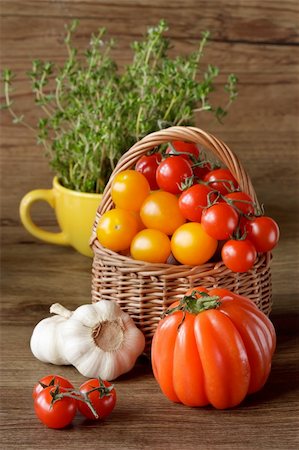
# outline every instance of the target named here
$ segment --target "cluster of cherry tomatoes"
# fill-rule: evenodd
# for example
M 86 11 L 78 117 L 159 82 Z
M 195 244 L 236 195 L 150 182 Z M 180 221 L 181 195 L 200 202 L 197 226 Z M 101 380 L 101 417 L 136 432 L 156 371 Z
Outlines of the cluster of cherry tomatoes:
M 279 228 L 274 220 L 261 214 L 250 196 L 240 190 L 238 183 L 227 168 L 214 168 L 195 144 L 177 141 L 170 143 L 163 157 L 159 151 L 141 157 L 137 162 L 134 170 L 126 170 L 117 174 L 112 183 L 111 194 L 115 207 L 104 214 L 99 221 L 97 231 L 98 240 L 106 248 L 130 256 L 135 259 L 153 263 L 171 262 L 192 265 L 201 265 L 212 259 L 221 259 L 228 268 L 236 272 L 245 272 L 251 269 L 257 257 L 257 252 L 266 252 L 272 250 L 279 240 Z
M 98 378 L 86 380 L 77 391 L 69 380 L 59 375 L 48 375 L 44 377 L 34 386 L 32 395 L 34 400 L 34 406 L 35 412 L 40 421 L 48 427 L 57 429 L 66 427 L 72 422 L 78 410 L 84 418 L 91 420 L 99 420 L 108 417 L 114 408 L 116 403 L 116 392 L 114 386 L 109 383 Z

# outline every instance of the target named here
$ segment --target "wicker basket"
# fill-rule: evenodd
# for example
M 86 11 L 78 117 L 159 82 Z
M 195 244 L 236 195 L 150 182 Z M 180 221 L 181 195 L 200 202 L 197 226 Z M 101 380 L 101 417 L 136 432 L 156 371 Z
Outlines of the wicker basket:
M 94 253 L 92 272 L 92 301 L 96 302 L 102 299 L 115 300 L 121 308 L 129 313 L 139 328 L 144 332 L 146 339 L 146 352 L 150 347 L 151 339 L 162 314 L 173 301 L 181 297 L 190 287 L 201 285 L 211 288 L 219 286 L 224 287 L 253 300 L 262 311 L 269 315 L 271 308 L 271 278 L 270 267 L 271 253 L 259 254 L 253 269 L 246 273 L 234 273 L 224 266 L 223 262 L 209 263 L 199 266 L 160 264 L 147 263 L 126 257 L 102 247 L 96 238 L 96 229 L 98 221 L 102 214 L 114 207 L 111 197 L 111 183 L 114 176 L 121 171 L 134 167 L 137 160 L 151 149 L 163 143 L 175 140 L 183 140 L 198 144 L 210 151 L 229 169 L 239 183 L 241 189 L 248 194 L 258 203 L 255 192 L 250 179 L 237 157 L 224 143 L 208 133 L 193 127 L 171 127 L 148 135 L 134 145 L 119 161 L 106 187 L 96 215 L 91 242 Z

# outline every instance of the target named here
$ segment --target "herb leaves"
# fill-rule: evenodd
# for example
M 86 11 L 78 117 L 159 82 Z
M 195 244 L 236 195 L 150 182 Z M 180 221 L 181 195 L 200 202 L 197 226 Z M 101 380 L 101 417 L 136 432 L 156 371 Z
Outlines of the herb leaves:
M 230 105 L 237 95 L 236 87 L 237 79 L 233 74 L 229 75 L 225 89 L 228 95 L 226 107 L 213 107 L 209 101 L 209 95 L 214 89 L 214 82 L 219 73 L 219 68 L 209 65 L 204 73 L 198 70 L 203 51 L 209 37 L 209 32 L 203 33 L 197 49 L 187 56 L 170 58 L 168 54 L 170 42 L 164 35 L 168 28 L 166 22 L 161 20 L 157 26 L 149 28 L 144 40 L 132 43 L 133 61 L 120 72 L 115 61 L 111 58 L 111 50 L 115 44 L 113 40 L 107 40 L 105 28 L 101 28 L 92 37 L 83 58 L 73 46 L 73 35 L 78 25 L 78 21 L 73 21 L 66 29 L 65 43 L 67 50 L 67 57 L 62 67 L 51 62 L 33 61 L 32 69 L 28 75 L 31 80 L 33 93 L 41 114 L 36 130 L 38 142 L 45 147 L 51 166 L 62 184 L 68 188 L 84 192 L 102 192 L 120 156 L 129 149 L 131 145 L 145 135 L 167 125 L 193 125 L 194 111 L 210 111 L 220 120 L 225 116 Z M 9 109 L 15 123 L 22 123 L 32 129 L 24 120 L 23 116 L 18 117 L 12 107 L 11 97 L 13 74 L 7 68 L 3 73 L 5 96 L 5 107 Z

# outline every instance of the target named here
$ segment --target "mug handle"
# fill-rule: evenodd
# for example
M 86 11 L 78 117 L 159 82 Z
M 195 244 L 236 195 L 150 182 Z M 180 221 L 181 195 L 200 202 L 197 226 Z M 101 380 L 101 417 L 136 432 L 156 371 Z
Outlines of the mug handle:
M 42 201 L 46 201 L 53 209 L 55 205 L 54 189 L 38 189 L 29 192 L 22 198 L 19 209 L 21 221 L 25 228 L 30 233 L 35 237 L 39 239 L 52 244 L 65 245 L 69 245 L 69 241 L 67 236 L 65 232 L 51 232 L 44 230 L 36 225 L 32 220 L 30 212 L 31 212 L 31 207 L 35 202 Z

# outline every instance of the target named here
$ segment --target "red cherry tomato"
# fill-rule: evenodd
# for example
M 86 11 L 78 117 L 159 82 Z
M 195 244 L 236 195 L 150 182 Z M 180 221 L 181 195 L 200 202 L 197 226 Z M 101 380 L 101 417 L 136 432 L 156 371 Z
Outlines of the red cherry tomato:
M 160 153 L 154 153 L 150 155 L 143 155 L 137 162 L 135 166 L 135 170 L 141 173 L 145 176 L 149 183 L 151 191 L 152 190 L 156 190 L 159 188 L 157 183 L 156 180 L 156 171 L 160 162 L 161 162 L 162 157 Z
M 276 222 L 271 218 L 266 216 L 262 216 L 248 221 L 246 225 L 247 237 L 253 244 L 258 252 L 266 252 L 271 251 L 275 247 L 278 242 L 280 233 L 279 228 Z
M 44 389 L 47 387 L 52 386 L 58 386 L 62 388 L 70 389 L 74 389 L 74 387 L 71 382 L 67 379 L 63 377 L 58 375 L 54 375 L 50 374 L 40 379 L 38 383 L 35 384 L 32 395 L 34 399 L 35 399 L 38 394 Z
M 238 184 L 234 177 L 229 170 L 224 168 L 219 168 L 221 169 L 216 169 L 211 171 L 204 176 L 204 181 L 208 183 L 211 188 L 218 191 L 224 195 L 237 189 L 238 188 Z
M 81 393 L 86 394 L 99 417 L 97 419 L 91 410 L 88 406 L 86 402 L 78 401 L 78 409 L 86 418 L 94 420 L 99 419 L 103 419 L 107 417 L 111 413 L 115 406 L 116 402 L 116 392 L 113 386 L 107 381 L 103 381 L 95 378 L 88 380 L 81 385 L 79 389 Z
M 226 203 L 216 203 L 203 211 L 201 221 L 203 229 L 212 237 L 218 240 L 222 240 L 227 239 L 232 235 L 238 225 L 238 221 L 239 217 L 235 209 L 231 206 Z
M 208 162 L 197 165 L 195 164 L 201 162 L 201 152 L 197 145 L 195 144 L 182 141 L 173 141 L 171 146 L 167 147 L 166 153 L 172 155 L 179 154 L 189 162 L 191 163 L 194 175 L 199 179 L 202 180 L 205 175 L 211 170 L 211 166 Z M 185 157 L 184 152 L 186 155 Z
M 251 219 L 248 219 L 248 218 L 244 216 L 240 216 L 239 221 L 238 227 L 239 229 L 240 236 L 242 236 L 246 233 L 247 236 L 247 225 Z
M 77 400 L 73 398 L 67 397 L 63 397 L 59 398 L 59 396 L 66 392 L 65 388 L 58 388 L 59 392 L 58 391 L 57 397 L 54 402 L 51 393 L 55 393 L 57 391 L 57 387 L 50 386 L 47 387 L 37 394 L 34 401 L 34 406 L 35 412 L 40 421 L 48 427 L 51 428 L 63 428 L 71 423 L 76 413 L 77 409 Z
M 208 205 L 209 198 L 211 202 L 215 200 L 217 194 L 214 194 L 212 189 L 205 185 L 201 184 L 196 184 L 182 192 L 179 198 L 179 207 L 183 216 L 187 219 L 194 222 L 200 222 L 202 214 L 203 209 Z
M 181 191 L 180 186 L 186 179 L 191 177 L 193 173 L 191 165 L 184 157 L 180 156 L 172 156 L 168 157 L 159 164 L 156 174 L 156 178 L 159 188 L 167 192 L 174 194 L 179 194 Z
M 222 249 L 221 253 L 222 259 L 224 263 L 228 268 L 234 272 L 246 272 L 252 268 L 256 259 L 257 255 L 256 249 L 252 243 L 247 239 L 242 240 L 230 240 L 225 243 Z
M 195 177 L 200 180 L 203 180 L 207 173 L 208 173 L 211 171 L 211 167 L 210 163 L 207 162 L 202 165 L 200 165 L 196 166 L 196 164 L 192 166 L 192 169 Z
M 166 153 L 172 155 L 176 155 L 176 153 L 178 153 L 184 158 L 188 161 L 192 163 L 194 160 L 198 160 L 200 155 L 200 149 L 195 145 L 197 144 L 181 141 L 173 141 L 169 147 L 167 148 Z
M 245 193 L 240 191 L 236 191 L 236 192 L 229 193 L 225 195 L 225 198 L 232 200 L 234 206 L 244 214 L 247 215 L 253 215 L 254 213 L 254 203 L 252 199 L 249 195 Z

